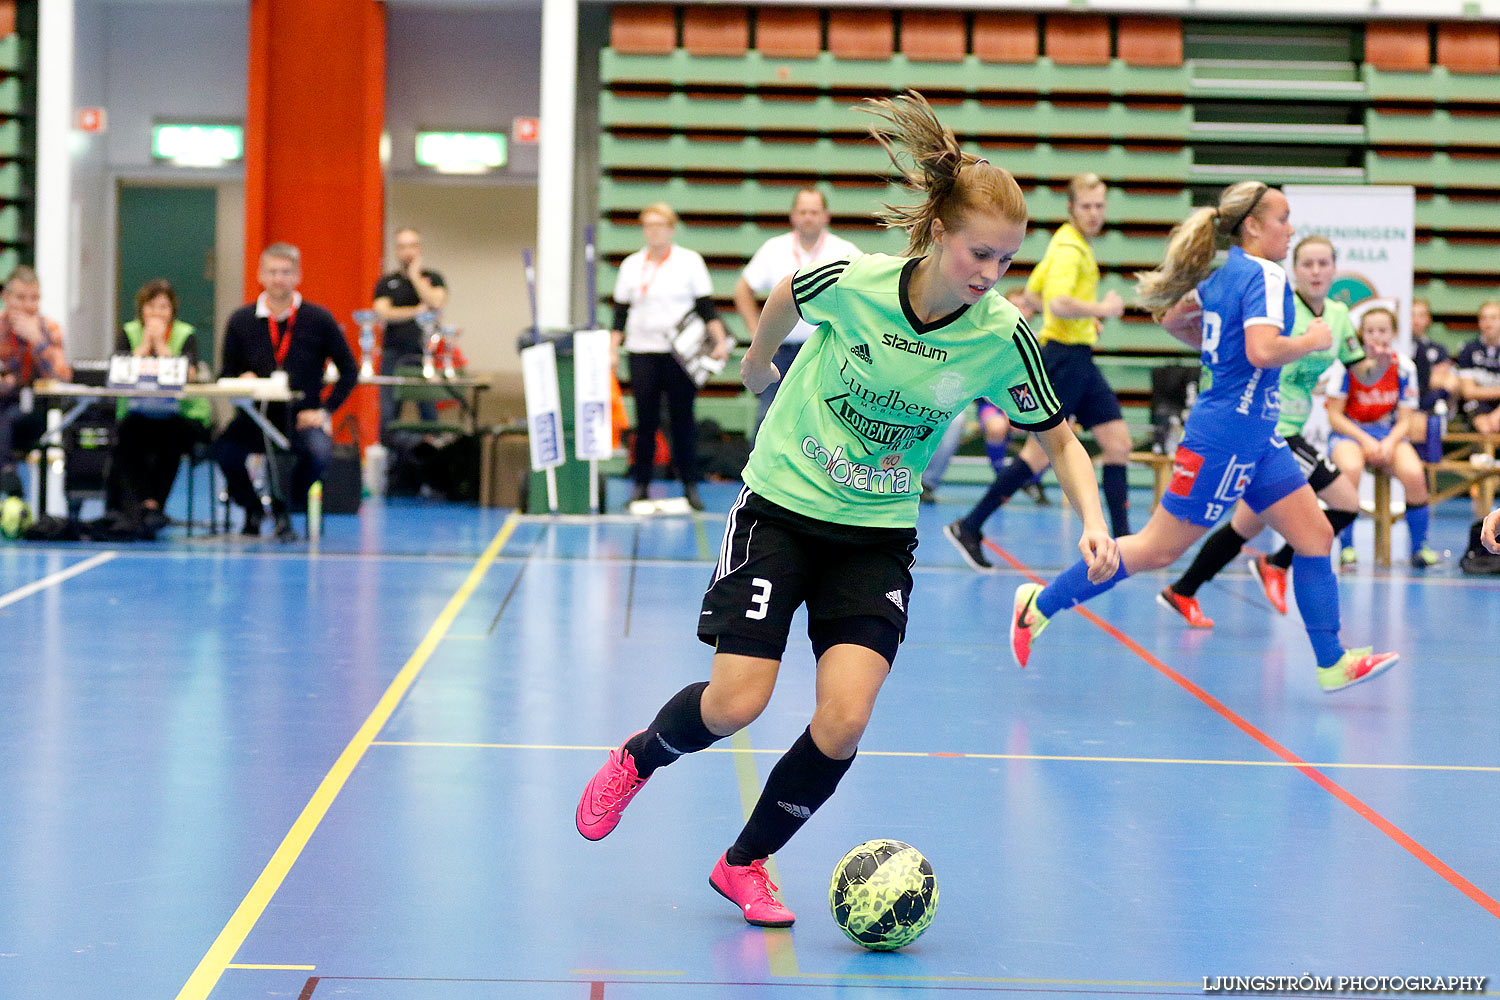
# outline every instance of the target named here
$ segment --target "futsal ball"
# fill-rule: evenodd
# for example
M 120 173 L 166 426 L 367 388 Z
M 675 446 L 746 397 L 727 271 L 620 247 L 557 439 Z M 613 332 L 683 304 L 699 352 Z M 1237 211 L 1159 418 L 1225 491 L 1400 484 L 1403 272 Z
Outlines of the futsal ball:
M 837 864 L 830 883 L 829 900 L 835 922 L 851 940 L 869 950 L 886 951 L 898 949 L 915 941 L 931 924 L 938 902 L 938 889 L 931 864 L 918 850 L 903 842 L 881 839 L 867 842 L 849 851 Z
M 25 501 L 16 496 L 7 496 L 0 504 L 0 534 L 7 538 L 14 539 L 20 538 L 33 523 L 31 511 Z

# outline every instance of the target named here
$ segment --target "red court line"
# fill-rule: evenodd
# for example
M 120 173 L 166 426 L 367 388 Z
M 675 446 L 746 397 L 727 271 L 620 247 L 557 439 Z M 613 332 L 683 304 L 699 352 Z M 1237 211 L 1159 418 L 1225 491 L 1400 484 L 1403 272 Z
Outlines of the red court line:
M 1394 841 L 1493 916 L 1500 918 L 1500 903 L 1475 886 L 1398 827 L 1364 802 L 1242 717 L 1206 691 L 1150 653 L 1130 637 L 1082 605 L 1072 608 L 1159 672 L 1187 691 L 1227 721 L 1318 785 Z M 1048 582 L 1033 572 L 1030 568 L 994 542 L 986 539 L 985 544 L 1018 571 L 1033 581 L 1044 585 Z
M 590 1000 L 604 1000 L 605 988 L 605 983 L 601 981 L 595 981 L 591 983 L 590 994 Z

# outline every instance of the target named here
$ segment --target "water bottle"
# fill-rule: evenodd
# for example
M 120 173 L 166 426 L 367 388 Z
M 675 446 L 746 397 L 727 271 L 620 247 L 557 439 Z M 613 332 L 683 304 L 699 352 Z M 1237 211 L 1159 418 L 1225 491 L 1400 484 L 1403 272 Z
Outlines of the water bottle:
M 378 442 L 368 446 L 364 451 L 363 484 L 365 494 L 372 497 L 383 497 L 386 491 L 388 462 L 389 458 L 387 449 Z
M 1423 459 L 1428 462 L 1435 462 L 1441 460 L 1442 454 L 1442 438 L 1441 419 L 1435 411 L 1428 416 L 1425 437 L 1423 445 Z
M 309 542 L 316 544 L 320 539 L 321 532 L 323 485 L 321 481 L 315 481 L 308 490 L 307 509 L 308 535 Z

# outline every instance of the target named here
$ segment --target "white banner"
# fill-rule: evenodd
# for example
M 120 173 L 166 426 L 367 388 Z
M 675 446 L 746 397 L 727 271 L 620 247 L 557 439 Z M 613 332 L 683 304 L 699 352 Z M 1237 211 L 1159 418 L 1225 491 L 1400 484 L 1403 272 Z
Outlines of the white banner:
M 608 330 L 588 330 L 574 333 L 575 451 L 577 459 L 584 461 L 609 459 L 613 452 L 610 413 L 610 334 Z
M 1314 233 L 1328 238 L 1336 250 L 1336 274 L 1329 296 L 1348 305 L 1356 327 L 1365 310 L 1377 304 L 1391 309 L 1398 317 L 1398 351 L 1405 356 L 1411 353 L 1410 309 L 1413 296 L 1415 208 L 1414 188 L 1407 186 L 1330 186 L 1288 185 L 1282 189 L 1291 206 L 1290 221 L 1295 230 L 1292 247 L 1301 239 Z M 1289 275 L 1293 274 L 1290 256 L 1284 264 Z
M 1409 357 L 1411 341 L 1410 312 L 1413 295 L 1415 208 L 1414 188 L 1407 186 L 1333 186 L 1287 185 L 1283 189 L 1291 208 L 1290 221 L 1295 230 L 1292 247 L 1301 239 L 1314 233 L 1328 238 L 1336 250 L 1336 274 L 1328 296 L 1348 304 L 1356 329 L 1364 312 L 1375 305 L 1392 309 L 1398 320 L 1397 352 Z M 1315 447 L 1325 448 L 1330 428 L 1324 407 L 1315 404 L 1302 436 Z M 1361 497 L 1366 509 L 1372 509 L 1373 479 L 1362 476 Z M 1392 479 L 1392 508 L 1398 511 L 1404 506 L 1402 486 Z M 1284 264 L 1289 276 L 1294 275 L 1290 255 Z
M 532 470 L 539 471 L 559 466 L 566 460 L 556 363 L 555 346 L 548 341 L 522 350 L 521 354 L 528 421 L 529 439 Z

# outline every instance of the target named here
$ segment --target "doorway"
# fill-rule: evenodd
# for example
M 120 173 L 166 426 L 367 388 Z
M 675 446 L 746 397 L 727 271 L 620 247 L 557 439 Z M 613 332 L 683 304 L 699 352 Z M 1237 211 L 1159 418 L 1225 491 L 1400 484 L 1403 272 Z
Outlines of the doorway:
M 135 294 L 147 281 L 163 277 L 171 283 L 179 298 L 179 319 L 196 327 L 199 358 L 213 367 L 217 259 L 217 190 L 211 186 L 166 186 L 120 182 L 117 203 L 118 245 L 116 319 L 120 324 L 135 317 Z

